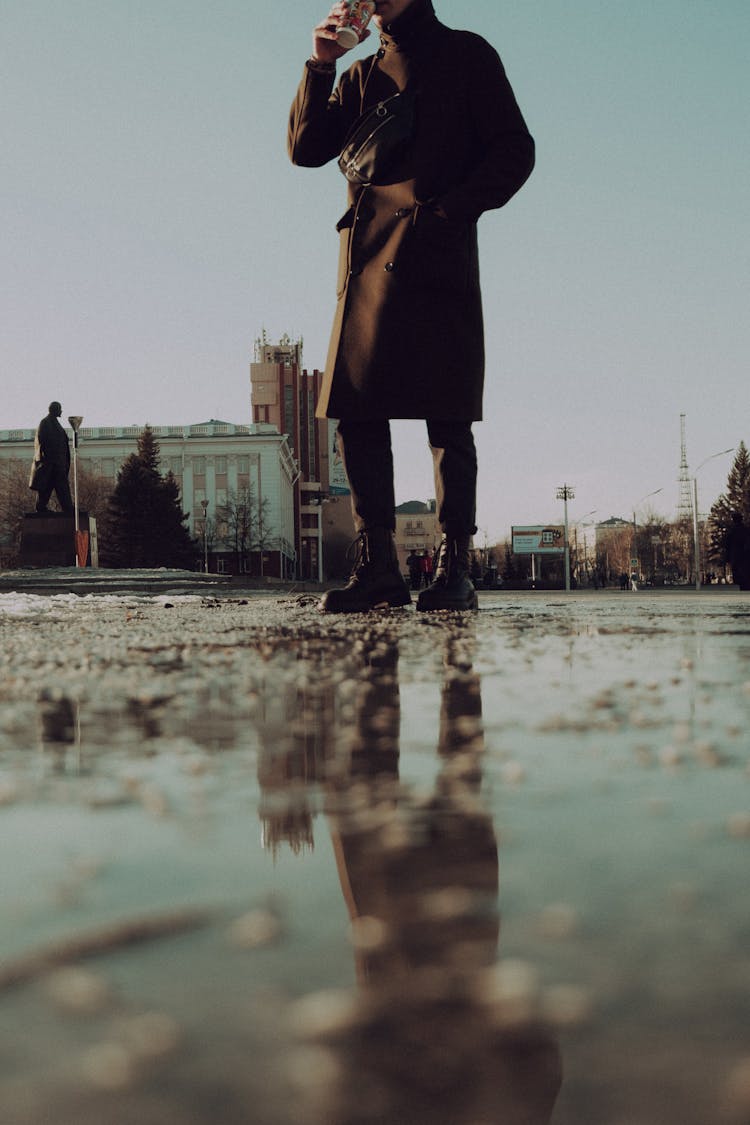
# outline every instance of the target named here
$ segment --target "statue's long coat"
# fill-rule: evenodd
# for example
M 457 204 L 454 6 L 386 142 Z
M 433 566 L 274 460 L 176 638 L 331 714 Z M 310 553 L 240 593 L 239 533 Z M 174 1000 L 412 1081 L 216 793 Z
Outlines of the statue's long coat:
M 484 371 L 483 326 L 477 245 L 477 220 L 485 210 L 503 206 L 524 183 L 534 166 L 534 146 L 496 51 L 477 34 L 445 28 L 435 17 L 431 0 L 416 0 L 382 35 L 378 56 L 354 62 L 333 90 L 334 76 L 307 65 L 291 110 L 288 140 L 290 157 L 295 164 L 316 168 L 338 156 L 348 131 L 362 111 L 407 86 L 417 94 L 414 144 L 389 185 L 360 188 L 349 185 L 349 206 L 338 225 L 341 237 L 336 311 L 317 415 L 338 418 L 421 418 L 474 420 L 481 418 Z M 435 213 L 438 204 L 448 218 Z
M 35 437 L 34 457 L 30 471 L 29 488 L 35 491 L 41 491 L 57 472 L 67 477 L 71 461 L 69 440 L 63 426 L 54 415 L 48 414 L 40 421 Z

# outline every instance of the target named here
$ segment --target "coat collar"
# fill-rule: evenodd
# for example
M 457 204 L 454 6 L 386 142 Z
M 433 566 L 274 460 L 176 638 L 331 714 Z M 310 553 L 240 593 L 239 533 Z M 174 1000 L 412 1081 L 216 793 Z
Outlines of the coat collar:
M 407 50 L 421 39 L 425 34 L 434 29 L 438 22 L 434 10 L 432 0 L 416 0 L 406 9 L 400 17 L 383 27 L 380 36 L 381 46 L 385 49 Z

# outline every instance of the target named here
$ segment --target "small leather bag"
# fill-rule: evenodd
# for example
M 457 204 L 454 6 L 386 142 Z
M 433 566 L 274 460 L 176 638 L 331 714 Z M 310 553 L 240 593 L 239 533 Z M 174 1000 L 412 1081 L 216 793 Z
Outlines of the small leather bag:
M 387 183 L 389 173 L 412 139 L 415 119 L 415 94 L 408 88 L 379 102 L 360 116 L 348 133 L 338 161 L 339 168 L 350 183 L 364 186 Z

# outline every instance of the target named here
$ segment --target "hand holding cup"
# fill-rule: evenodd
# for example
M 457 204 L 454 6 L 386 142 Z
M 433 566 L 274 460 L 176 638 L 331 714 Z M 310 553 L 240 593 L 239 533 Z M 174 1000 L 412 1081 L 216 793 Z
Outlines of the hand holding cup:
M 313 58 L 321 62 L 328 63 L 334 62 L 344 54 L 370 35 L 367 25 L 375 9 L 374 0 L 338 0 L 332 7 L 327 18 L 317 25 L 313 31 Z

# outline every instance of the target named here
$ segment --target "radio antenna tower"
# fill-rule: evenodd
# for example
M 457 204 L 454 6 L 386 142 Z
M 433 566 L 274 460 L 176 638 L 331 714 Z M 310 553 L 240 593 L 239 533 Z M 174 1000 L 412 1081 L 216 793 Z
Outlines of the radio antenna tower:
M 686 416 L 683 412 L 680 417 L 681 449 L 679 479 L 679 490 L 677 516 L 678 522 L 692 520 L 693 514 L 692 488 L 689 473 L 686 450 L 686 427 L 685 422 Z

